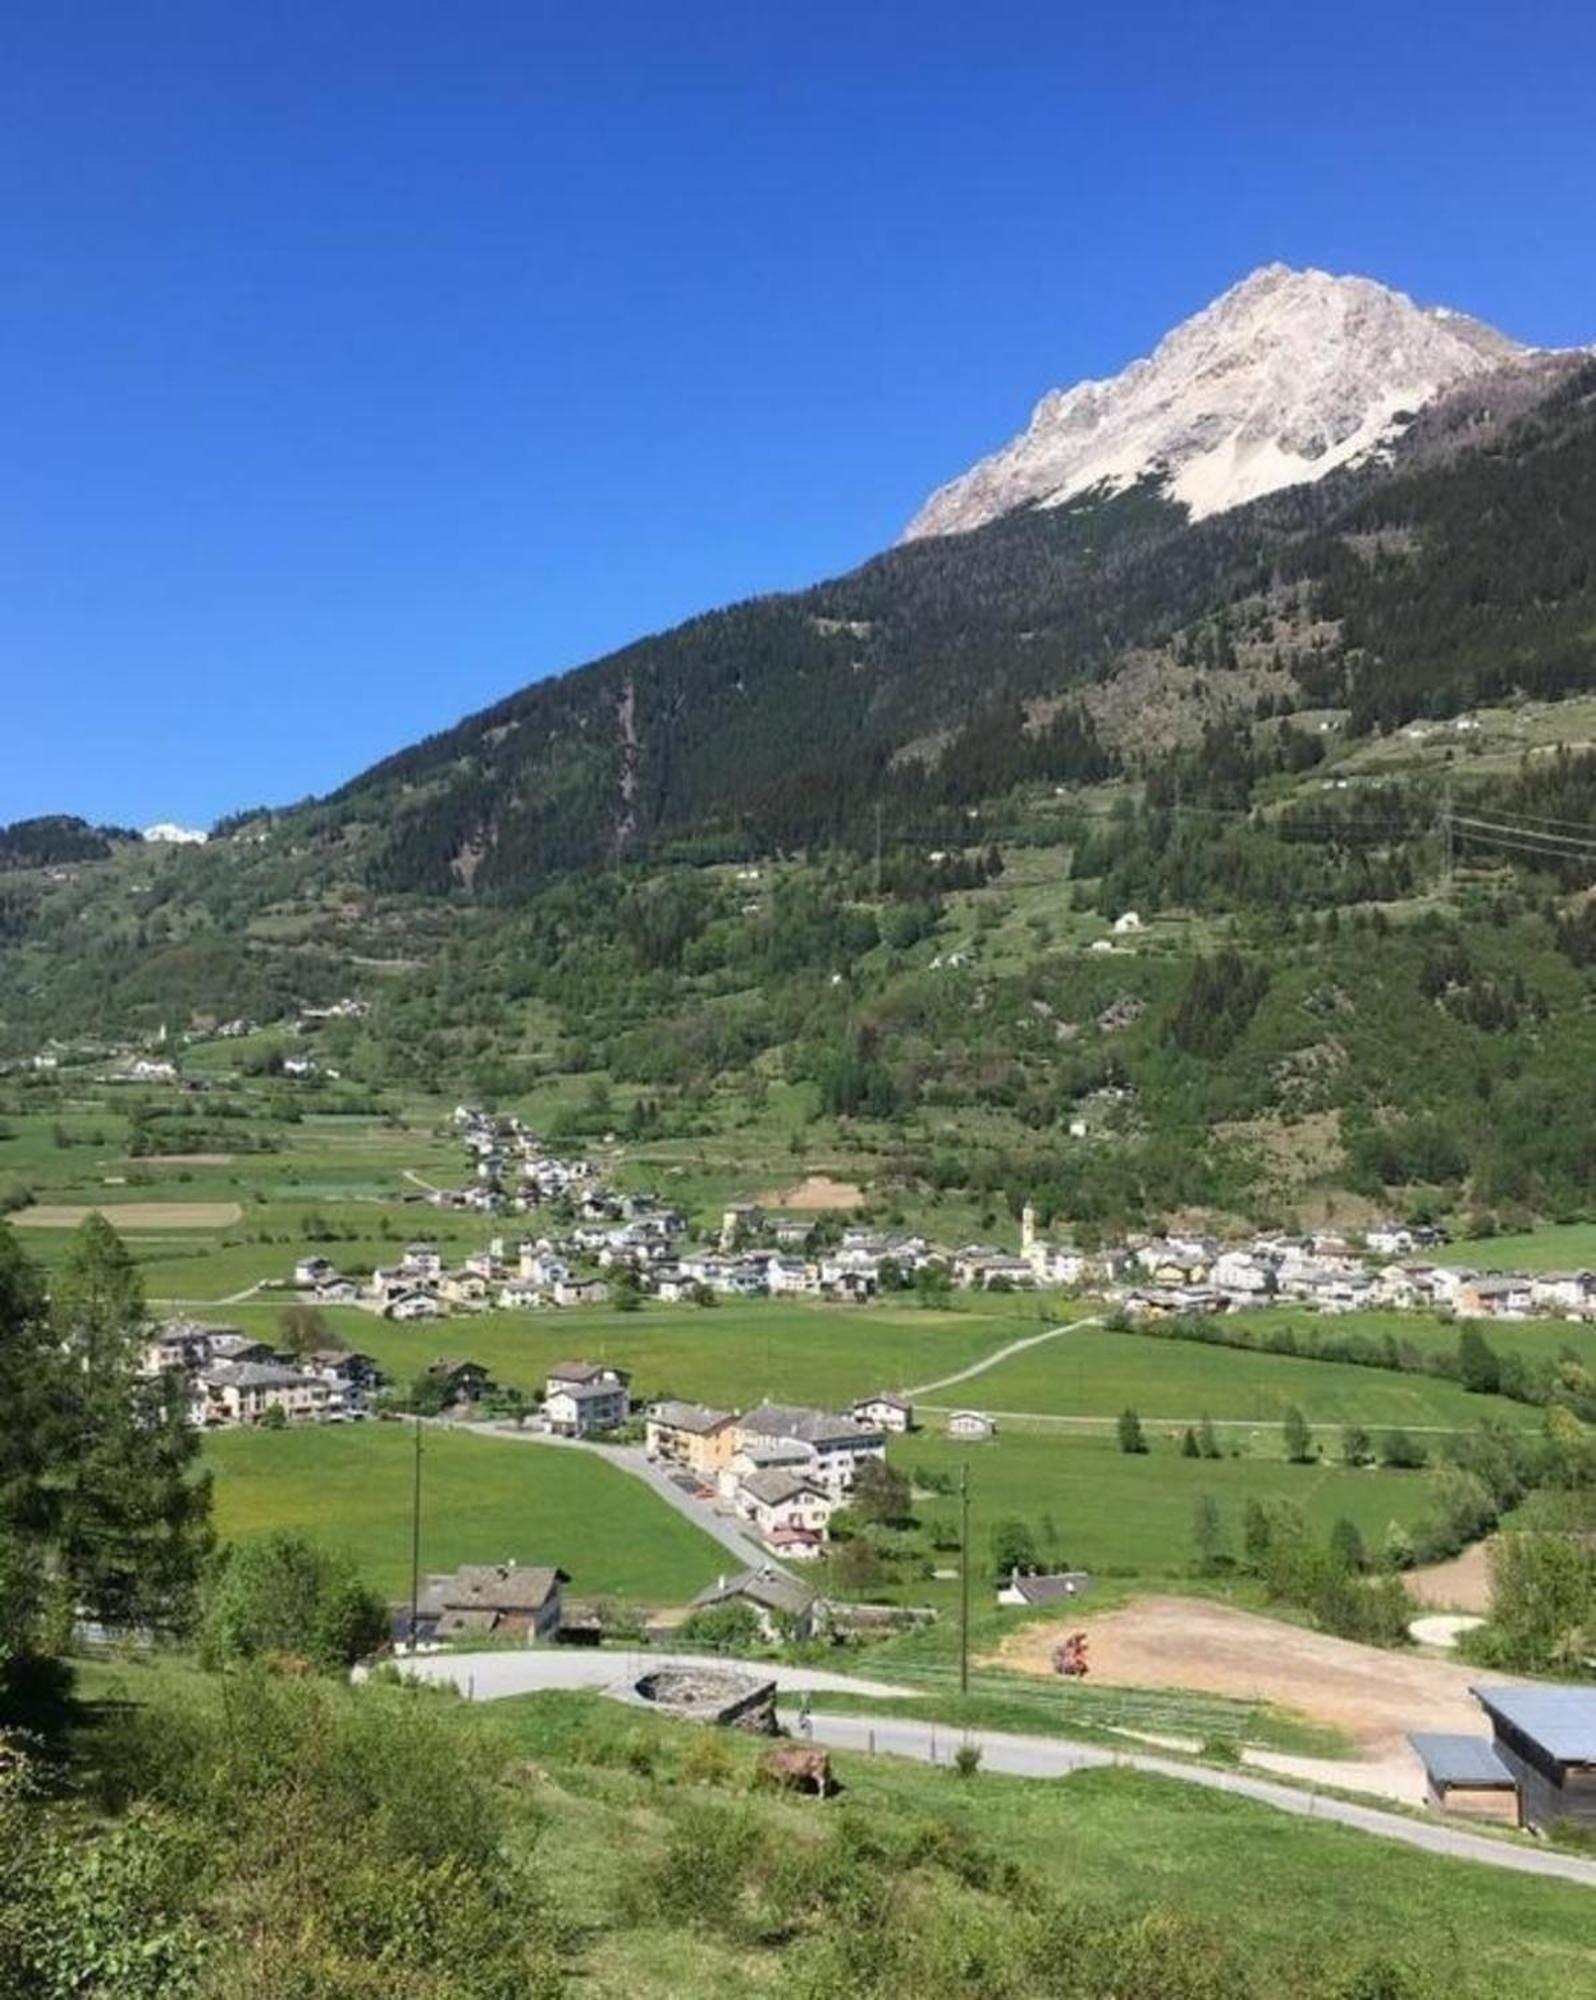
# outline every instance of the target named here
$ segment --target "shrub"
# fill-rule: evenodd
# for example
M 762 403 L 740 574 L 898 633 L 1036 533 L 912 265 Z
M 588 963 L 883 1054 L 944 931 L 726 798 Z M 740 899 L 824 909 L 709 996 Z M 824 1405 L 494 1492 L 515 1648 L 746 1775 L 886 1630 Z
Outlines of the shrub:
M 201 1642 L 204 1655 L 215 1663 L 235 1663 L 279 1655 L 301 1656 L 325 1673 L 341 1672 L 377 1648 L 388 1635 L 388 1614 L 382 1599 L 368 1589 L 345 1560 L 295 1533 L 281 1531 L 226 1547 L 214 1568 L 206 1593 Z

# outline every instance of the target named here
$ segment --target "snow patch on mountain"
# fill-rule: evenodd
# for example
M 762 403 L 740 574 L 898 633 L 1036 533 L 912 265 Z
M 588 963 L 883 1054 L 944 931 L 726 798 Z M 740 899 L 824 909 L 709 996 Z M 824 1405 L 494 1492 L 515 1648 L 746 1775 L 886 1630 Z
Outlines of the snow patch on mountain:
M 1371 280 L 1273 264 L 1256 271 L 1168 335 L 1152 353 L 1106 381 L 1090 380 L 1043 396 L 1021 436 L 933 494 L 905 531 L 905 540 L 966 531 L 1023 505 L 1056 506 L 1092 489 L 1119 490 L 1148 475 L 1161 474 L 1171 495 L 1199 519 L 1356 461 L 1390 442 L 1419 408 L 1453 385 L 1536 352 L 1448 307 L 1430 308 Z
M 205 830 L 189 827 L 173 822 L 158 822 L 144 829 L 141 836 L 144 843 L 174 845 L 192 845 L 205 844 L 209 837 Z

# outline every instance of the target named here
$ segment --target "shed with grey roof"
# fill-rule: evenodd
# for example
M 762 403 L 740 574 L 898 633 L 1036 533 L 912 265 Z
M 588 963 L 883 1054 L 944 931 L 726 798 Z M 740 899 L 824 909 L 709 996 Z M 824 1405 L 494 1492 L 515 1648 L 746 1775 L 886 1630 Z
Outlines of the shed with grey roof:
M 1417 1732 L 1407 1738 L 1425 1769 L 1427 1803 L 1446 1810 L 1517 1825 L 1519 1817 L 1517 1780 L 1489 1739 L 1464 1734 Z
M 1484 1685 L 1471 1690 L 1492 1724 L 1495 1751 L 1517 1782 L 1522 1824 L 1539 1830 L 1563 1821 L 1596 1828 L 1596 1685 Z

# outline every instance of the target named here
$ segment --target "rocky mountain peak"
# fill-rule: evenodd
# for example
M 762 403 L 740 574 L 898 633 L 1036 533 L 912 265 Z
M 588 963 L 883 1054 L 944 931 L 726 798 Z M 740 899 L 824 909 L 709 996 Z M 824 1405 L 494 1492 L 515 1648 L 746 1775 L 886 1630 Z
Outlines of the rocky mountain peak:
M 1112 492 L 1156 472 L 1196 519 L 1289 485 L 1314 480 L 1381 447 L 1423 405 L 1456 383 L 1534 352 L 1461 312 L 1420 306 L 1404 294 L 1368 279 L 1272 263 L 1256 270 L 1166 336 L 1153 352 L 1106 381 L 1087 380 L 1042 396 L 1023 434 L 933 494 L 906 530 L 904 540 L 965 531 L 1023 505 L 1058 505 L 1099 486 Z

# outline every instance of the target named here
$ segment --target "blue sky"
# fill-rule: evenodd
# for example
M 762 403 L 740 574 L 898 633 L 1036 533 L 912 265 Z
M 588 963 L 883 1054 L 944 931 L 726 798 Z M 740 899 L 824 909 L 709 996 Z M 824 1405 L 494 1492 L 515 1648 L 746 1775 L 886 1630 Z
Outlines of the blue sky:
M 1274 258 L 1370 274 L 1548 345 L 1596 339 L 1596 11 L 1587 6 L 1143 5 L 638 4 L 383 0 L 63 0 L 7 13 L 0 59 L 0 819 L 57 809 L 134 824 L 304 796 L 517 687 L 710 604 L 831 574 L 891 541 L 928 489 L 1013 433 L 1045 387 L 1114 370 L 1251 267 Z

